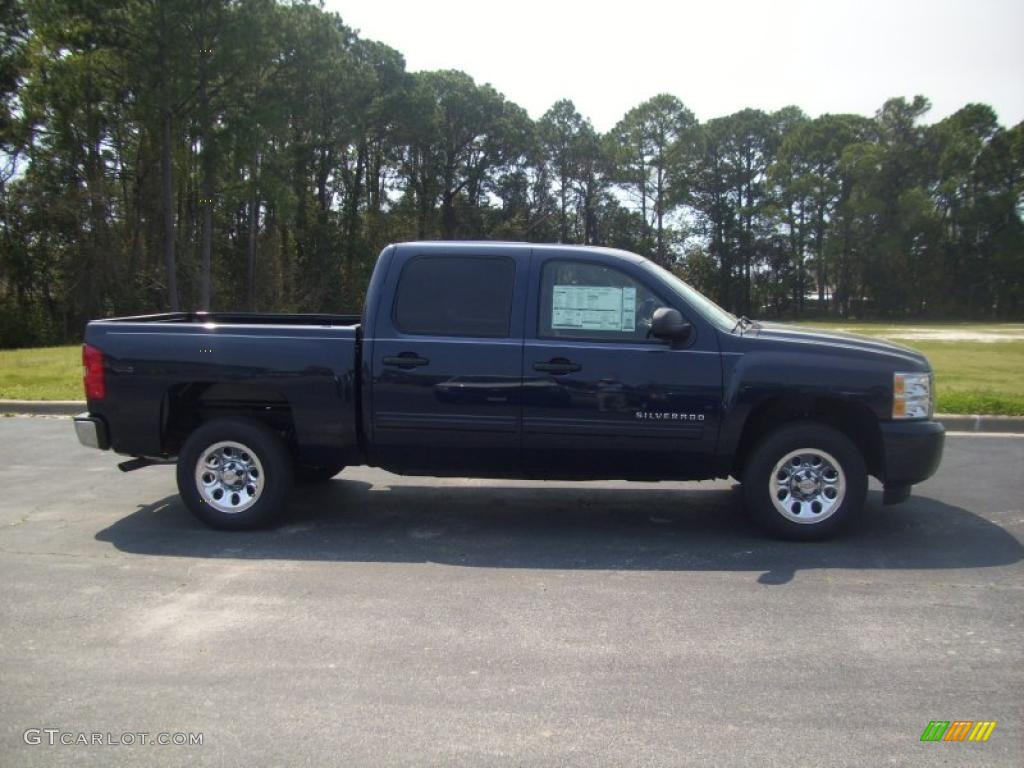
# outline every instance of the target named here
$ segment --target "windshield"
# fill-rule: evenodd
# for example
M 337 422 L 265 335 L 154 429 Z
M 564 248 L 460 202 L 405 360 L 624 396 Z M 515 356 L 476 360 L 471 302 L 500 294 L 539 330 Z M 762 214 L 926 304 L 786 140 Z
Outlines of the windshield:
M 643 261 L 642 266 L 655 273 L 660 279 L 666 283 L 690 305 L 694 307 L 703 317 L 720 329 L 729 331 L 737 324 L 737 317 L 733 315 L 702 294 L 687 283 L 669 271 L 649 261 Z

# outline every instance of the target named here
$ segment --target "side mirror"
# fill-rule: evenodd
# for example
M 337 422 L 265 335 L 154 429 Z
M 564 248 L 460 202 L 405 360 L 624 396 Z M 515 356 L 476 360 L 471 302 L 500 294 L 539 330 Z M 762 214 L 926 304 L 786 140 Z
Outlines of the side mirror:
M 661 307 L 654 311 L 651 322 L 650 335 L 662 340 L 671 342 L 674 347 L 686 341 L 692 331 L 692 325 L 684 320 L 679 311 L 673 308 Z

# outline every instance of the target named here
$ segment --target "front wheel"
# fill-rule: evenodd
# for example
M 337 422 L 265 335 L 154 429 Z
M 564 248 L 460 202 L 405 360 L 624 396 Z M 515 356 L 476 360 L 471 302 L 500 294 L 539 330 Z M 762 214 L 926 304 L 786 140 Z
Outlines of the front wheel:
M 271 521 L 283 511 L 293 482 L 291 462 L 286 447 L 278 435 L 261 423 L 246 419 L 218 419 L 201 425 L 185 441 L 177 461 L 177 483 L 181 497 L 191 512 L 208 525 L 218 529 L 237 530 L 259 527 Z
M 855 444 L 843 433 L 825 424 L 806 422 L 782 427 L 768 434 L 753 450 L 744 468 L 742 480 L 745 507 L 753 518 L 773 533 L 783 538 L 801 540 L 823 539 L 832 535 L 863 509 L 867 490 L 867 472 L 863 456 Z

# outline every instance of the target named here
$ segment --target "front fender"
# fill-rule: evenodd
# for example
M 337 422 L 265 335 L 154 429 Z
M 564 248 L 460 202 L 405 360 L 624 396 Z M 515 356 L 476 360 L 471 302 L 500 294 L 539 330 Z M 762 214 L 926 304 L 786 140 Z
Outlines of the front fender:
M 870 411 L 879 421 L 889 419 L 892 399 L 892 365 L 888 360 L 848 355 L 831 351 L 794 351 L 782 349 L 751 350 L 743 352 L 728 352 L 723 357 L 724 375 L 723 416 L 718 449 L 719 456 L 732 457 L 738 448 L 744 428 L 753 413 L 771 404 L 784 402 L 798 410 L 816 411 L 825 403 L 838 403 Z

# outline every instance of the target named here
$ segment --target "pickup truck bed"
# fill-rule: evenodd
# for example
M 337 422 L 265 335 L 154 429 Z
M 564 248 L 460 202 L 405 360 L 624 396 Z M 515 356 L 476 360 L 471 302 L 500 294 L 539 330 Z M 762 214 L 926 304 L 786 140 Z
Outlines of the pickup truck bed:
M 193 312 L 161 314 L 90 322 L 86 342 L 103 351 L 107 397 L 90 403 L 90 412 L 102 419 L 110 448 L 121 454 L 158 458 L 174 456 L 196 425 L 215 417 L 254 412 L 269 423 L 283 427 L 300 463 L 315 465 L 327 462 L 356 463 L 361 457 L 357 435 L 357 407 L 359 315 L 258 314 Z

